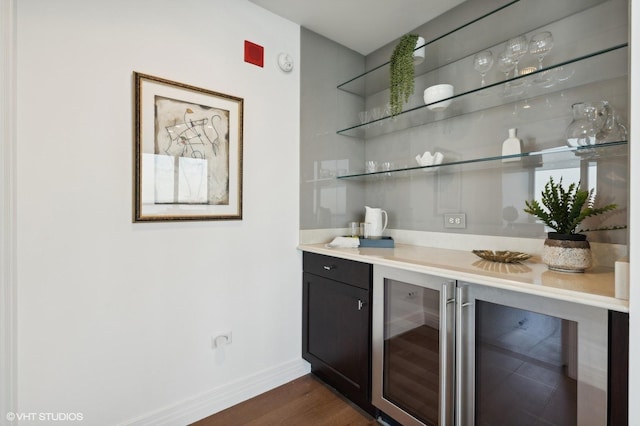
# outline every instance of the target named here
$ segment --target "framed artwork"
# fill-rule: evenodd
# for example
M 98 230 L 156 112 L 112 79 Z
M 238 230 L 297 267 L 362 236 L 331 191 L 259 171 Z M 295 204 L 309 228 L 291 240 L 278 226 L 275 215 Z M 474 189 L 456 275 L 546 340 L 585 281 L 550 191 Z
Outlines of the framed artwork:
M 134 71 L 135 91 L 134 222 L 159 221 L 216 220 L 242 220 L 243 99 L 236 97 L 140 73 Z

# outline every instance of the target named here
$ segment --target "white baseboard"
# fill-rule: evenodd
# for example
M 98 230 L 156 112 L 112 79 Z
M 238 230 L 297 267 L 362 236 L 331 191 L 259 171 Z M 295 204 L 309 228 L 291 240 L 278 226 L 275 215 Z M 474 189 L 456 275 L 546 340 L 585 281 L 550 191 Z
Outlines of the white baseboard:
M 202 394 L 149 414 L 121 423 L 121 426 L 183 426 L 202 419 L 246 400 L 300 377 L 310 372 L 309 364 L 301 359 L 297 359 L 219 387 L 206 392 Z

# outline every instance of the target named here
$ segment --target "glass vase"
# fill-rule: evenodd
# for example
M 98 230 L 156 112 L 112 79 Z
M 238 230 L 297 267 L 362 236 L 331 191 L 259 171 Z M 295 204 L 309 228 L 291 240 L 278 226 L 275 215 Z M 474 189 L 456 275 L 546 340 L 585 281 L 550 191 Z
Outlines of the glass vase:
M 565 133 L 567 145 L 573 147 L 586 146 L 596 144 L 598 131 L 600 130 L 596 122 L 596 108 L 588 103 L 577 103 L 572 105 L 573 119 L 567 128 Z

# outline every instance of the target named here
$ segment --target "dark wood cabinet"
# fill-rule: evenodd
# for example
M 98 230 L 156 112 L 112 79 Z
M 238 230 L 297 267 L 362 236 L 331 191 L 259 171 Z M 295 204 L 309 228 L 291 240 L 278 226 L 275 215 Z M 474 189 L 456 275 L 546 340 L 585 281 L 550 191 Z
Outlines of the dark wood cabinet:
M 371 403 L 371 317 L 372 265 L 364 263 L 304 252 L 303 257 L 303 358 L 310 362 L 313 373 L 369 413 L 374 414 L 375 410 Z
M 608 414 L 609 422 L 609 426 L 628 426 L 628 395 L 629 379 L 628 375 L 629 369 L 629 314 L 620 312 L 609 311 L 609 358 L 608 404 L 609 410 Z
M 302 350 L 303 358 L 310 362 L 312 371 L 315 375 L 373 416 L 384 414 L 379 409 L 390 415 L 383 406 L 377 408 L 372 405 L 372 323 L 373 265 L 366 263 L 307 252 L 303 252 L 303 331 Z M 602 311 L 597 318 L 608 322 L 608 343 L 604 334 L 600 340 L 603 351 L 608 346 L 608 360 L 602 359 L 600 367 L 608 370 L 608 382 L 600 384 L 607 387 L 606 400 L 608 411 L 602 415 L 609 426 L 628 426 L 629 314 L 609 310 L 608 316 Z M 486 297 L 493 303 L 502 290 L 494 289 Z M 474 292 L 478 292 L 485 286 L 474 286 Z M 376 364 L 376 371 L 381 371 L 382 365 Z M 535 297 L 523 293 L 522 297 Z M 425 282 L 421 278 L 420 287 Z M 398 282 L 403 280 L 393 278 Z

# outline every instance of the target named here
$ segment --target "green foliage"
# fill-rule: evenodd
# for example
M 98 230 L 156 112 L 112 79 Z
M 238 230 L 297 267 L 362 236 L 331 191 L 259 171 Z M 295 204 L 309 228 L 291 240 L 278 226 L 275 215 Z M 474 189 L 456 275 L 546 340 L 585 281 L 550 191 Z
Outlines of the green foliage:
M 546 225 L 561 234 L 574 234 L 578 225 L 588 217 L 599 215 L 617 208 L 617 204 L 611 204 L 601 207 L 594 207 L 594 200 L 593 189 L 588 191 L 579 189 L 579 184 L 572 183 L 566 190 L 562 185 L 562 177 L 557 185 L 551 176 L 542 193 L 542 207 L 537 200 L 525 201 L 526 207 L 523 211 L 537 217 Z M 595 229 L 593 230 L 614 229 L 620 229 L 621 227 Z
M 395 47 L 390 60 L 390 99 L 391 115 L 395 116 L 401 113 L 403 105 L 414 92 L 414 71 L 413 54 L 419 36 L 414 34 L 403 35 Z

